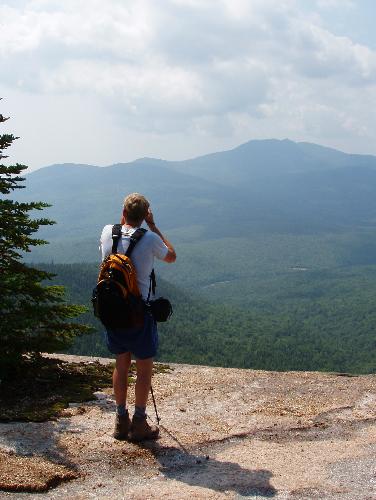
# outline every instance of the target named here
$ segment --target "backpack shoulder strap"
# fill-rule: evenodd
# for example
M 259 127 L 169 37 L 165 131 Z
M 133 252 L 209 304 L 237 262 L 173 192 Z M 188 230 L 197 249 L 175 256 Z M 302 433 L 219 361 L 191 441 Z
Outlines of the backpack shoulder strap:
M 120 224 L 116 224 L 112 226 L 112 248 L 111 253 L 113 254 L 117 253 L 117 249 L 119 240 L 121 236 L 121 231 L 122 225 Z
M 137 244 L 147 231 L 146 229 L 142 228 L 138 228 L 132 235 L 130 238 L 130 242 L 127 250 L 125 254 L 129 258 L 131 254 L 136 244 Z

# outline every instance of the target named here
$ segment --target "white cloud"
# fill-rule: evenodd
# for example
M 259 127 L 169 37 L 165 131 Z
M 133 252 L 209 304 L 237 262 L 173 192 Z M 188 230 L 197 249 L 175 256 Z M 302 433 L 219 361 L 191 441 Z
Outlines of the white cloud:
M 315 12 L 303 10 L 297 0 L 168 0 L 108 1 L 90 0 L 35 0 L 3 3 L 0 7 L 0 53 L 3 89 L 17 88 L 21 95 L 49 96 L 49 104 L 63 95 L 68 106 L 68 95 L 89 99 L 112 118 L 113 127 L 126 127 L 142 134 L 188 134 L 198 139 L 212 137 L 215 144 L 227 135 L 229 142 L 245 140 L 263 133 L 266 137 L 291 134 L 292 138 L 322 141 L 332 136 L 338 142 L 341 134 L 356 145 L 359 138 L 372 138 L 372 115 L 366 100 L 374 102 L 376 94 L 376 53 L 366 46 L 354 43 L 349 37 L 338 37 L 320 23 L 320 10 L 337 9 L 342 2 L 317 0 Z M 346 2 L 346 8 L 354 8 L 353 2 Z
M 319 8 L 326 9 L 340 8 L 343 9 L 354 8 L 355 6 L 354 1 L 352 0 L 317 0 L 317 5 Z

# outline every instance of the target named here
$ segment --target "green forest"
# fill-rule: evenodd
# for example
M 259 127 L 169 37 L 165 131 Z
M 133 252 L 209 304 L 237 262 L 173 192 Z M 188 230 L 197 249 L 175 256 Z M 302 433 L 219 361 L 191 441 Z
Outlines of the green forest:
M 74 164 L 54 165 L 30 173 L 27 177 L 27 189 L 17 194 L 19 201 L 44 200 L 53 205 L 44 212 L 58 224 L 41 230 L 37 235 L 51 243 L 24 255 L 27 262 L 46 262 L 40 267 L 55 274 L 54 283 L 66 286 L 70 302 L 90 306 L 91 291 L 95 284 L 99 261 L 98 242 L 103 225 L 119 221 L 124 195 L 130 192 L 142 192 L 150 201 L 158 226 L 174 245 L 178 257 L 175 265 L 158 264 L 159 293 L 170 298 L 174 306 L 174 317 L 166 324 L 160 325 L 160 344 L 159 359 L 163 361 L 278 370 L 318 370 L 359 373 L 376 373 L 375 297 L 376 293 L 376 157 L 347 154 L 317 145 L 286 140 L 248 141 L 232 150 L 177 162 L 146 158 L 129 163 L 120 163 L 104 168 Z M 102 329 L 89 310 L 80 320 L 96 327 L 96 333 L 76 339 L 72 352 L 93 355 L 108 355 L 102 336 Z M 73 264 L 84 260 L 86 264 Z
M 193 289 L 192 283 L 183 281 L 181 285 L 172 284 L 164 279 L 158 278 L 158 295 L 168 296 L 174 305 L 174 315 L 168 323 L 159 325 L 160 338 L 159 361 L 272 370 L 313 370 L 358 373 L 376 373 L 375 351 L 376 345 L 375 327 L 376 323 L 376 312 L 374 304 L 376 293 L 376 265 L 309 270 L 297 267 L 284 272 L 275 270 L 270 273 L 253 273 L 252 279 L 239 280 L 232 273 L 222 276 L 223 283 L 217 283 L 217 294 L 205 294 L 206 287 Z M 39 268 L 55 274 L 54 283 L 66 286 L 68 301 L 87 305 L 89 311 L 80 318 L 80 322 L 91 324 L 96 328 L 95 333 L 77 338 L 69 352 L 77 354 L 110 356 L 103 340 L 103 327 L 93 316 L 90 303 L 91 291 L 95 284 L 99 265 L 94 264 L 39 264 Z M 238 284 L 237 296 L 244 298 L 238 301 L 228 299 Z M 229 294 L 218 292 L 227 282 L 232 285 Z

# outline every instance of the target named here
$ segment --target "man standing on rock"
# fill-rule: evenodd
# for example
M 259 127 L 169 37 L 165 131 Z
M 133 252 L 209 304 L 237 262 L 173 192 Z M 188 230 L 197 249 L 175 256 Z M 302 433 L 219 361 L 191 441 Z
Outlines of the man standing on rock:
M 144 325 L 140 330 L 124 331 L 106 329 L 106 341 L 110 352 L 116 355 L 116 364 L 113 374 L 113 387 L 117 406 L 114 437 L 121 440 L 129 438 L 133 441 L 140 441 L 148 439 L 157 439 L 160 429 L 147 423 L 146 407 L 151 384 L 153 361 L 158 345 L 157 323 L 148 311 L 145 315 Z M 175 262 L 176 258 L 175 250 L 169 241 L 164 237 L 155 224 L 148 200 L 140 194 L 134 192 L 125 198 L 123 206 L 121 236 L 118 243 L 117 252 L 121 254 L 125 254 L 129 245 L 131 235 L 145 222 L 149 229 L 133 249 L 131 259 L 136 269 L 138 286 L 144 301 L 148 297 L 151 273 L 153 268 L 154 257 L 169 263 Z M 137 378 L 135 388 L 135 410 L 131 423 L 127 406 L 128 376 L 132 353 L 136 359 Z M 102 231 L 101 242 L 102 261 L 111 253 L 112 245 L 112 225 L 106 225 Z

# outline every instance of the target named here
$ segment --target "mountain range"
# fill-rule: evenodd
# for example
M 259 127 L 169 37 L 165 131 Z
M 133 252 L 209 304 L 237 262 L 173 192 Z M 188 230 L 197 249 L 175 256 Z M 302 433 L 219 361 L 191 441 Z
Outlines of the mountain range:
M 76 164 L 59 164 L 42 168 L 27 175 L 26 189 L 18 193 L 18 199 L 41 200 L 53 204 L 44 214 L 58 222 L 55 226 L 41 229 L 41 233 L 51 244 L 32 253 L 32 260 L 53 260 L 60 262 L 98 260 L 97 243 L 102 225 L 119 222 L 123 198 L 127 193 L 136 191 L 144 194 L 150 199 L 158 223 L 179 244 L 232 237 L 250 238 L 262 234 L 278 234 L 307 235 L 340 232 L 356 229 L 373 228 L 376 218 L 376 156 L 352 155 L 314 144 L 293 142 L 289 140 L 251 141 L 232 150 L 208 155 L 185 161 L 168 161 L 146 158 L 129 163 L 120 163 L 106 167 Z
M 368 373 L 375 372 L 375 320 L 374 297 L 376 293 L 376 157 L 348 154 L 313 144 L 273 140 L 248 142 L 232 150 L 178 162 L 147 158 L 105 167 L 69 164 L 49 166 L 28 174 L 25 183 L 27 188 L 17 193 L 18 199 L 50 202 L 52 206 L 42 213 L 56 221 L 56 225 L 43 227 L 39 234 L 51 244 L 35 248 L 26 258 L 57 273 L 54 283 L 65 285 L 73 302 L 89 304 L 91 289 L 95 282 L 99 259 L 98 244 L 102 226 L 119 221 L 124 195 L 137 190 L 150 199 L 157 223 L 176 247 L 178 258 L 175 265 L 157 265 L 157 274 L 162 277 L 159 290 L 172 298 L 176 313 L 172 321 L 161 329 L 161 360 L 228 366 L 257 367 L 265 369 L 321 369 Z M 101 354 L 103 349 L 100 330 L 93 337 L 78 340 L 72 351 L 84 354 Z M 94 321 L 90 313 L 83 320 Z M 88 265 L 65 265 L 82 262 Z

